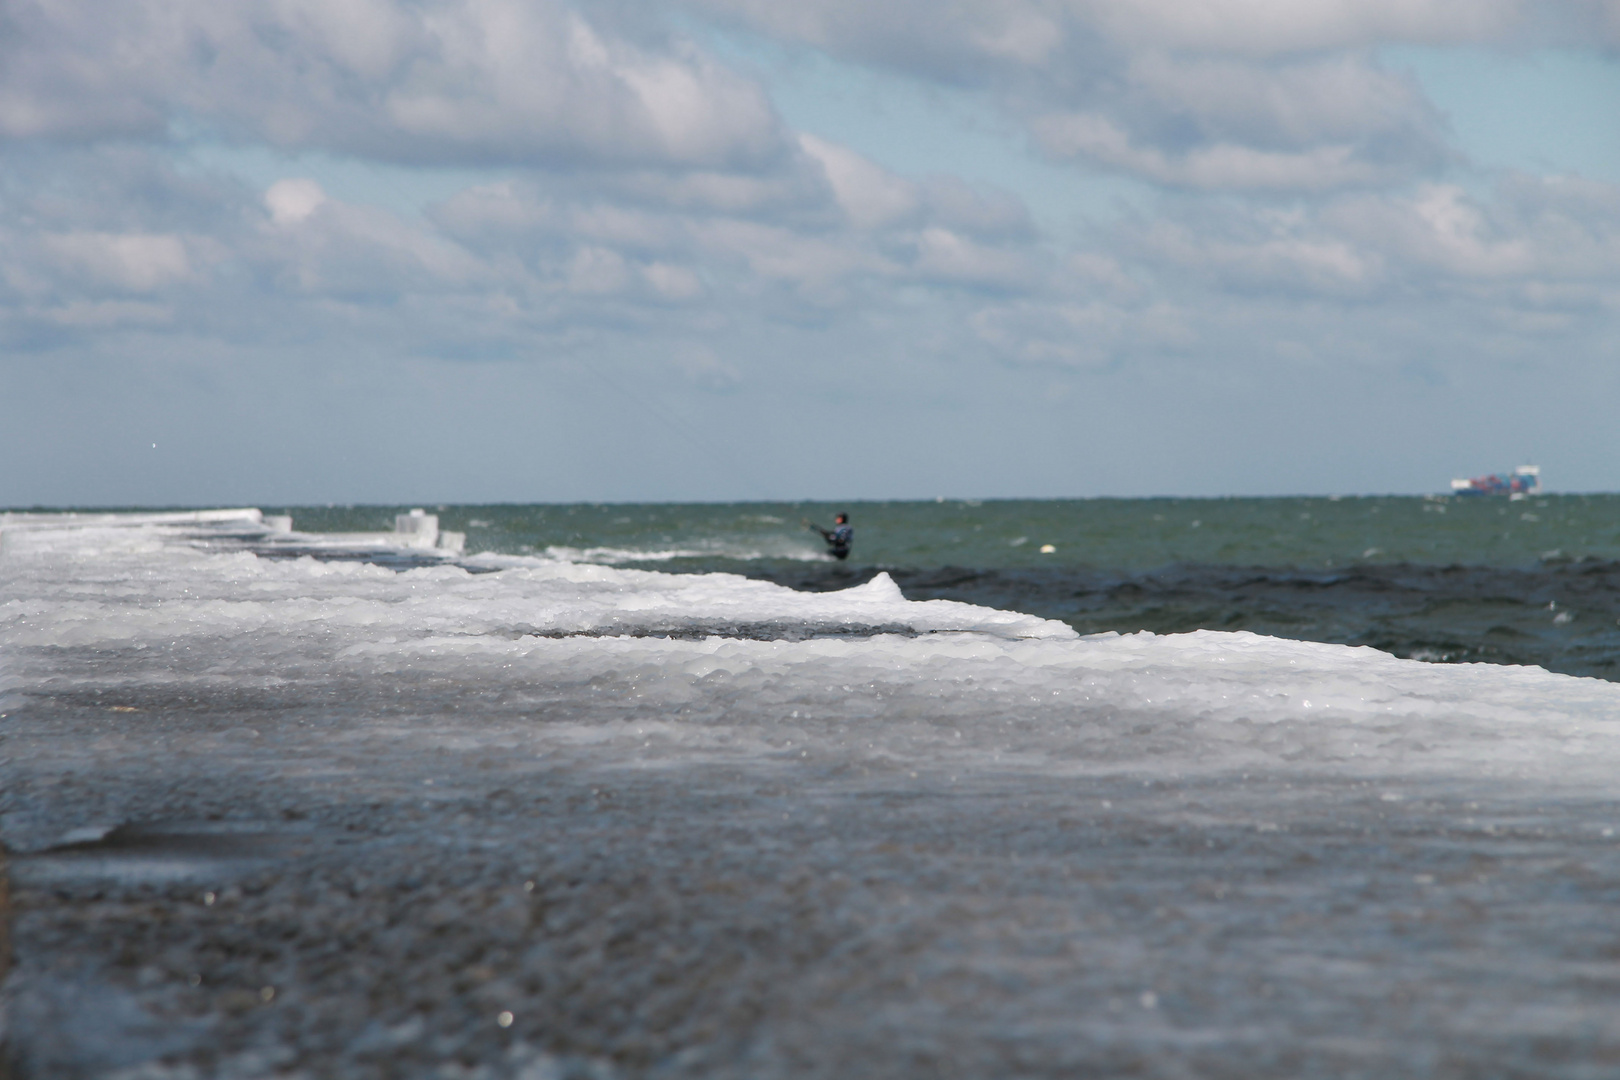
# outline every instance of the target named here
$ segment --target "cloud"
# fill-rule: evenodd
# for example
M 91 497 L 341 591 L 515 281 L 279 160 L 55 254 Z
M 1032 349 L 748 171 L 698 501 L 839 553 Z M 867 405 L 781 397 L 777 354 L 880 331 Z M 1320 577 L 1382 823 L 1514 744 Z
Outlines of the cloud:
M 1379 255 L 1337 236 L 1313 234 L 1281 222 L 1252 222 L 1251 235 L 1239 238 L 1166 220 L 1155 222 L 1133 239 L 1142 259 L 1158 268 L 1196 274 L 1205 284 L 1223 292 L 1258 292 L 1269 295 L 1300 294 L 1348 299 L 1364 295 L 1377 286 L 1384 275 L 1384 261 Z
M 1264 150 L 1231 143 L 1214 143 L 1173 155 L 1158 147 L 1133 142 L 1130 135 L 1104 116 L 1092 114 L 1042 117 L 1031 125 L 1037 141 L 1055 157 L 1079 157 L 1168 186 L 1228 190 L 1317 191 L 1400 179 L 1399 171 L 1379 168 L 1358 158 L 1353 147 L 1340 144 L 1290 151 Z
M 884 310 L 900 295 L 1016 296 L 1045 288 L 1053 268 L 1021 202 L 1011 194 L 946 179 L 905 180 L 830 140 L 812 140 L 764 172 L 670 171 L 661 185 L 652 170 L 517 170 L 507 179 L 471 185 L 417 217 L 340 197 L 309 176 L 283 176 L 256 189 L 218 175 L 184 176 L 161 150 L 42 149 L 16 144 L 0 150 L 0 241 L 11 255 L 0 274 L 0 334 L 16 354 L 161 325 L 180 327 L 194 341 L 402 350 L 412 355 L 511 355 L 553 335 L 572 344 L 603 335 L 687 339 L 749 324 L 804 325 Z
M 172 235 L 136 234 L 117 234 L 97 232 L 69 232 L 43 235 L 40 239 L 46 261 L 67 276 L 80 279 L 87 284 L 106 286 L 119 290 L 138 293 L 151 292 L 170 284 L 191 280 L 194 274 L 184 238 Z
M 1191 55 L 1261 58 L 1295 57 L 1390 44 L 1524 43 L 1589 43 L 1589 28 L 1616 19 L 1614 0 L 1286 0 L 1080 0 L 896 0 L 879 6 L 856 0 L 806 0 L 788 5 L 766 0 L 684 0 L 683 7 L 785 40 L 934 77 L 955 65 L 961 79 L 986 79 L 1007 68 L 1058 69 L 1096 41 L 1123 52 L 1168 51 Z
M 610 249 L 586 245 L 576 252 L 567 272 L 568 289 L 576 293 L 590 295 L 609 295 L 623 292 L 632 280 L 631 271 L 622 255 Z
M 306 220 L 328 200 L 319 184 L 312 180 L 293 178 L 276 182 L 265 193 L 264 201 L 275 225 L 292 225 Z
M 0 136 L 91 140 L 116 136 L 161 139 L 177 120 L 236 139 L 295 150 L 313 148 L 403 162 L 720 165 L 752 168 L 791 148 L 761 88 L 674 39 L 647 48 L 602 35 L 578 12 L 555 0 L 427 0 L 249 0 L 224 5 L 198 0 L 137 0 L 110 6 L 82 0 L 16 0 L 5 7 L 0 45 Z
M 1397 42 L 1508 42 L 1620 28 L 1611 6 L 1573 0 L 1531 7 L 1526 0 L 1220 0 L 1193 5 L 1162 0 L 899 0 L 883 5 L 844 0 L 689 0 L 652 11 L 550 0 L 254 0 L 222 5 L 198 0 L 137 0 L 110 6 L 80 0 L 12 0 L 0 18 L 0 135 L 34 140 L 167 139 L 178 130 L 294 151 L 316 149 L 399 163 L 607 170 L 611 182 L 680 183 L 693 200 L 760 206 L 800 197 L 761 177 L 804 174 L 786 163 L 798 156 L 818 159 L 846 214 L 866 228 L 910 212 L 919 193 L 901 181 L 888 185 L 857 156 L 786 130 L 761 86 L 663 27 L 680 7 L 844 57 L 944 83 L 982 88 L 1051 155 L 1170 187 L 1313 192 L 1430 177 L 1452 161 L 1443 119 L 1410 78 L 1379 65 L 1372 47 Z
M 601 294 L 629 289 L 636 275 L 666 301 L 712 295 L 715 281 L 725 280 L 746 295 L 778 287 L 818 309 L 879 301 L 884 293 L 858 293 L 877 282 L 896 288 L 912 285 L 1004 291 L 1039 287 L 1044 270 L 1036 253 L 1040 240 L 1021 201 L 1007 192 L 977 188 L 950 179 L 904 180 L 838 143 L 803 135 L 803 153 L 785 160 L 777 171 L 734 186 L 714 174 L 683 175 L 659 186 L 642 177 L 548 176 L 470 188 L 431 210 L 431 218 L 445 234 L 471 250 L 505 254 L 544 279 L 560 259 L 579 260 L 589 250 L 590 281 L 615 282 Z M 623 271 L 607 275 L 604 251 L 623 259 Z
M 642 276 L 659 296 L 668 301 L 676 302 L 695 300 L 703 294 L 704 288 L 697 274 L 689 267 L 658 262 L 652 262 L 641 269 Z
M 1534 336 L 1566 325 L 1539 317 L 1555 311 L 1586 320 L 1610 318 L 1620 310 L 1620 185 L 1585 180 L 1509 174 L 1489 194 L 1472 194 L 1456 184 L 1432 183 L 1401 191 L 1351 194 L 1284 207 L 1230 201 L 1214 204 L 1190 199 L 1164 208 L 1158 216 L 1121 221 L 1097 241 L 1138 275 L 1154 279 L 1160 288 L 1183 295 L 1240 296 L 1249 301 L 1294 297 L 1366 312 L 1382 310 L 1386 315 L 1416 303 L 1459 305 L 1474 325 L 1502 319 L 1518 333 Z
M 931 310 L 907 340 L 947 350 L 981 350 L 1009 364 L 1110 370 L 1271 331 L 1234 330 L 1240 311 L 1272 311 L 1292 341 L 1314 341 L 1286 307 L 1304 302 L 1324 320 L 1417 320 L 1420 305 L 1527 342 L 1593 325 L 1620 310 L 1620 187 L 1588 180 L 1511 175 L 1484 195 L 1445 182 L 1283 201 L 1182 194 L 1062 245 L 1034 230 L 1017 198 L 951 181 L 902 179 L 823 139 L 767 177 L 771 199 L 694 199 L 692 190 L 561 171 L 471 186 L 415 219 L 335 197 L 309 178 L 285 177 L 260 190 L 185 179 L 129 152 L 18 162 L 0 212 L 0 241 L 11 255 L 0 278 L 0 333 L 15 354 L 80 338 L 182 325 L 192 337 L 265 343 L 314 340 L 440 356 L 509 355 L 542 340 L 577 343 L 611 334 L 650 342 L 706 340 L 750 326 L 901 325 Z M 848 169 L 841 192 L 826 170 L 828 160 Z M 38 182 L 55 168 L 73 181 Z M 720 356 L 732 371 L 745 368 L 733 353 Z
M 912 267 L 915 273 L 928 280 L 964 284 L 986 289 L 1024 292 L 1038 286 L 1042 275 L 1038 260 L 1027 250 L 986 246 L 937 225 L 922 229 L 916 240 L 917 255 Z
M 1225 335 L 1242 340 L 1237 311 L 1306 302 L 1324 311 L 1409 314 L 1420 298 L 1531 339 L 1615 311 L 1620 278 L 1620 193 L 1594 181 L 1513 176 L 1483 195 L 1444 180 L 1445 126 L 1410 80 L 1357 51 L 1367 34 L 1492 34 L 1525 11 L 1504 7 L 1445 32 L 1450 7 L 1308 4 L 1280 16 L 1268 41 L 1240 48 L 1195 13 L 1178 22 L 1172 5 L 946 3 L 904 37 L 895 11 L 822 2 L 727 10 L 821 46 L 923 70 L 949 56 L 976 58 L 959 77 L 981 80 L 1051 156 L 1144 177 L 1166 193 L 1073 240 L 1041 234 L 1018 196 L 946 176 L 901 176 L 833 139 L 785 130 L 756 83 L 657 28 L 624 33 L 612 9 L 482 0 L 321 4 L 262 0 L 224 9 L 181 0 L 171 8 L 120 4 L 101 27 L 80 6 L 16 3 L 6 17 L 66 64 L 50 79 L 32 61 L 0 69 L 0 99 L 18 116 L 0 173 L 0 241 L 11 256 L 0 275 L 0 330 L 15 349 L 175 325 L 202 339 L 267 342 L 323 339 L 430 355 L 517 355 L 537 342 L 696 341 L 753 327 L 892 326 L 913 347 L 997 357 L 1004 364 L 1109 369 L 1133 358 L 1186 355 Z M 412 160 L 510 163 L 416 217 L 341 198 L 290 164 L 287 175 L 254 187 L 175 168 L 166 141 L 178 116 L 250 139 Z M 736 385 L 758 381 L 736 354 L 715 354 Z M 1263 4 L 1225 4 L 1228 18 L 1263 22 Z
M 1170 0 L 1099 0 L 1071 6 L 1115 39 L 1139 47 L 1241 56 L 1267 57 L 1359 48 L 1394 42 L 1436 44 L 1500 40 L 1520 29 L 1531 16 L 1529 0 L 1207 0 L 1193 5 Z
M 1363 55 L 1264 65 L 1147 53 L 1132 57 L 1109 92 L 1092 94 L 1095 103 L 1085 110 L 1031 114 L 1027 123 L 1038 144 L 1056 158 L 1078 158 L 1171 187 L 1238 190 L 1317 191 L 1394 182 L 1434 172 L 1456 159 L 1447 148 L 1444 121 L 1410 77 L 1380 69 Z
M 1018 66 L 1051 63 L 1068 39 L 1071 18 L 1062 5 L 1022 0 L 897 0 L 884 4 L 861 3 L 857 0 L 823 0 L 786 4 L 770 0 L 690 0 L 682 6 L 701 14 L 746 26 L 779 40 L 801 43 L 860 61 L 888 65 L 953 81 L 972 82 L 996 65 Z
M 270 217 L 262 229 L 236 237 L 235 257 L 243 263 L 256 266 L 280 282 L 282 288 L 312 296 L 339 297 L 351 302 L 392 302 L 402 295 L 431 290 L 458 291 L 489 286 L 497 279 L 485 261 L 436 230 L 376 208 L 330 199 L 311 181 L 293 179 L 274 183 L 263 196 Z
M 1007 191 L 986 187 L 976 187 L 951 177 L 935 176 L 922 183 L 919 188 L 929 217 L 954 230 L 983 240 L 1012 243 L 1037 239 L 1037 232 L 1027 207 L 1019 197 Z
M 800 134 L 800 146 L 822 169 L 842 210 L 857 228 L 870 229 L 913 215 L 919 207 L 918 193 L 915 185 L 897 177 L 849 149 L 808 134 Z
M 1517 48 L 1534 43 L 1589 47 L 1595 39 L 1620 43 L 1620 6 L 1586 0 L 1534 4 L 1521 0 L 1221 0 L 1194 4 L 1171 0 L 900 0 L 882 6 L 850 0 L 813 0 L 787 5 L 758 0 L 687 0 L 686 7 L 771 37 L 943 85 L 972 87 L 993 96 L 1009 121 L 1022 126 L 1048 155 L 1172 188 L 1312 193 L 1432 178 L 1457 161 L 1445 120 L 1412 78 L 1379 62 L 1377 48 L 1395 44 L 1478 44 Z

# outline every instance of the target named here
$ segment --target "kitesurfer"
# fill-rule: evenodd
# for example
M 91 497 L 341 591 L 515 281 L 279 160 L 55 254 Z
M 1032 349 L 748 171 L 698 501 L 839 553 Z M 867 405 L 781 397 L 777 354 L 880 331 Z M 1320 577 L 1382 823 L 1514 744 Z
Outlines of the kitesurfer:
M 828 531 L 806 520 L 804 524 L 809 528 L 819 533 L 827 544 L 830 552 L 836 559 L 843 560 L 849 556 L 854 531 L 849 524 L 849 515 L 840 511 L 835 517 L 835 528 Z

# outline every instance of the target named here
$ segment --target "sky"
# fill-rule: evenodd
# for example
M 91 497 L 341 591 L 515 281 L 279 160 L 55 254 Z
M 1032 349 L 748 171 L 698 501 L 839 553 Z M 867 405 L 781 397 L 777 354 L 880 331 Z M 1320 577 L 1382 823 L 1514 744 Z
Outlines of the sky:
M 1620 488 L 1620 0 L 609 0 L 0 0 L 0 507 L 1324 494 L 1446 491 L 1451 479 L 1535 463 L 1554 492 Z

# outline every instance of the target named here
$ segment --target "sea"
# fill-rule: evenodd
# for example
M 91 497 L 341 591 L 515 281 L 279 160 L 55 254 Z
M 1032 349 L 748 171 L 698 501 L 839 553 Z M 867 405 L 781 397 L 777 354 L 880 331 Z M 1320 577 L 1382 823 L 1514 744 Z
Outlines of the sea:
M 829 1080 L 1129 1077 L 1151 1080 L 1596 1080 L 1620 1069 L 1620 695 L 1615 673 L 1620 496 L 1545 496 L 1531 499 L 1348 498 L 260 508 L 206 513 L 0 513 L 0 1073 L 24 1080 L 384 1080 Z M 419 548 L 392 529 L 415 508 L 466 540 Z M 849 512 L 854 552 L 839 563 L 810 528 Z
M 1620 494 L 1527 497 L 1409 496 L 1035 500 L 946 500 L 830 503 L 437 505 L 441 527 L 466 532 L 469 553 L 493 552 L 680 573 L 732 572 L 812 592 L 843 589 L 887 571 L 911 599 L 945 598 L 1059 619 L 1081 632 L 1240 630 L 1291 639 L 1361 645 L 1420 661 L 1536 665 L 1556 672 L 1609 679 L 1620 677 Z M 319 531 L 387 530 L 406 507 L 278 507 L 301 527 Z M 805 521 L 828 527 L 839 510 L 849 512 L 858 538 L 848 562 L 834 561 Z

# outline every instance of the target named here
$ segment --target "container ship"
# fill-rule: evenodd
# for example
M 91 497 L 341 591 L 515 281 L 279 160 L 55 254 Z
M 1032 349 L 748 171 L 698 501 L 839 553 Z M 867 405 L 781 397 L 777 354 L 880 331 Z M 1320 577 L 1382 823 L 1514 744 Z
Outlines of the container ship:
M 1505 495 L 1516 499 L 1541 494 L 1540 467 L 1525 464 L 1507 474 L 1493 474 L 1467 479 L 1452 479 L 1450 492 L 1455 495 Z

